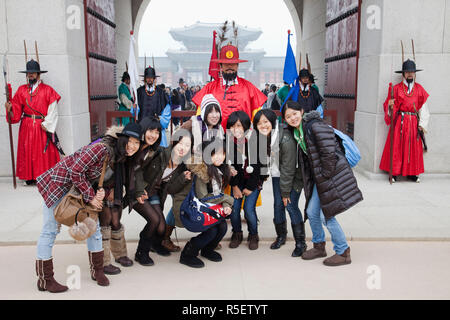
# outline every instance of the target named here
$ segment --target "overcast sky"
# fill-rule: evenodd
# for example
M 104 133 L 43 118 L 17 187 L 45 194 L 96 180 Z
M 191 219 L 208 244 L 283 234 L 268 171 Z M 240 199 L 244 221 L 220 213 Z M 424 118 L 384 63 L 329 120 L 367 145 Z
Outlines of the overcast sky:
M 250 43 L 248 48 L 257 49 L 264 49 L 267 56 L 285 56 L 287 41 L 287 30 L 290 29 L 292 33 L 295 33 L 294 25 L 290 14 L 283 0 L 162 0 L 151 0 L 143 18 L 139 33 L 139 56 L 166 56 L 167 49 L 177 49 L 181 47 L 181 43 L 174 40 L 168 32 L 171 28 L 180 28 L 194 24 L 198 21 L 208 23 L 222 23 L 226 20 L 230 21 L 234 20 L 239 25 L 262 29 L 263 33 L 258 40 Z M 295 37 L 291 37 L 291 44 L 295 53 Z

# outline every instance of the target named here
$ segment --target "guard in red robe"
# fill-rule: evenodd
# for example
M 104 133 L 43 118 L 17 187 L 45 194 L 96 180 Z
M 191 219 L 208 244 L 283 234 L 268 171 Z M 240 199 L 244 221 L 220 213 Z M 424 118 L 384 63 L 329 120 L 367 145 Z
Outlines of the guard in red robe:
M 217 79 L 209 83 L 193 97 L 192 101 L 198 106 L 200 106 L 203 98 L 206 94 L 212 94 L 219 101 L 222 112 L 222 126 L 226 131 L 226 125 L 228 117 L 232 112 L 240 110 L 246 112 L 252 120 L 252 118 L 265 102 L 267 98 L 263 93 L 250 82 L 242 78 L 237 76 L 238 64 L 247 61 L 239 59 L 239 55 L 238 48 L 230 44 L 223 47 L 220 52 L 219 58 L 212 61 L 220 64 L 221 76 Z M 199 107 L 198 113 L 201 111 Z
M 60 159 L 59 152 L 53 141 L 49 140 L 49 136 L 47 132 L 54 134 L 56 128 L 58 115 L 57 110 L 57 104 L 61 97 L 53 88 L 43 83 L 40 79 L 40 74 L 48 71 L 41 71 L 39 63 L 31 59 L 26 65 L 27 71 L 20 71 L 27 74 L 27 84 L 20 86 L 12 99 L 11 103 L 6 103 L 7 113 L 10 113 L 10 123 L 14 124 L 20 122 L 18 141 L 16 174 L 19 179 L 25 180 L 27 185 L 34 184 L 37 177 L 55 165 Z
M 419 175 L 424 172 L 423 151 L 424 138 L 422 139 L 419 135 L 426 133 L 429 119 L 429 112 L 427 104 L 428 93 L 425 90 L 419 83 L 415 82 L 415 73 L 422 70 L 417 70 L 414 61 L 408 60 L 403 63 L 402 70 L 395 73 L 403 73 L 403 81 L 393 87 L 394 97 L 392 100 L 390 92 L 384 103 L 385 121 L 387 125 L 391 125 L 391 113 L 392 111 L 394 124 L 393 149 L 393 182 L 397 180 L 399 175 L 405 176 L 410 180 L 416 182 L 420 182 Z M 389 172 L 390 166 L 390 129 L 389 131 L 380 164 L 380 169 Z

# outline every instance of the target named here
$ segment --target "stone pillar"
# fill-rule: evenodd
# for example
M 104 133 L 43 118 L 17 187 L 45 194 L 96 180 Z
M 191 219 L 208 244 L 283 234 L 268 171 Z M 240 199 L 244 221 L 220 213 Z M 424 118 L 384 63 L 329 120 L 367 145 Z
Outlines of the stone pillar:
M 62 97 L 58 106 L 59 118 L 57 130 L 64 151 L 69 154 L 86 144 L 90 142 L 87 73 L 83 0 L 53 0 L 37 1 L 15 0 L 0 0 L 0 55 L 6 54 L 9 61 L 9 80 L 13 88 L 13 95 L 19 86 L 25 83 L 25 75 L 17 72 L 25 69 L 25 62 L 23 40 L 26 40 L 28 49 L 28 59 L 35 59 L 34 40 L 38 42 L 41 70 L 48 70 L 48 73 L 42 74 L 41 79 L 55 89 Z M 11 176 L 11 167 L 9 151 L 8 126 L 5 120 L 4 99 L 0 99 L 0 134 L 2 141 L 0 145 L 0 176 Z M 14 127 L 14 140 L 17 145 L 18 123 Z M 0 84 L 4 88 L 3 76 L 1 77 Z
M 397 83 L 402 80 L 401 75 L 393 72 L 401 69 L 402 62 L 400 40 L 403 40 L 405 51 L 405 59 L 412 59 L 411 38 L 414 38 L 417 69 L 425 69 L 417 74 L 417 80 L 427 91 L 430 95 L 428 102 L 431 115 L 427 139 L 429 152 L 424 155 L 425 173 L 450 173 L 450 143 L 449 136 L 450 114 L 449 101 L 446 97 L 448 78 L 450 71 L 450 0 L 423 1 L 419 0 L 404 0 L 392 1 L 368 0 L 362 3 L 361 16 L 358 78 L 357 109 L 355 115 L 355 140 L 363 156 L 357 168 L 370 176 L 380 172 L 379 165 L 389 127 L 384 123 L 383 103 L 387 96 L 389 82 Z

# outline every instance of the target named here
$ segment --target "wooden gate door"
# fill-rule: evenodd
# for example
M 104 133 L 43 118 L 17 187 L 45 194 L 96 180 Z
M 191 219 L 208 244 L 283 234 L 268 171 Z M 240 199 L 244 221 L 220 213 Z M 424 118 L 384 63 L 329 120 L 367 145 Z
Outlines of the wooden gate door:
M 86 54 L 88 62 L 88 83 L 91 137 L 92 142 L 105 132 L 106 128 L 106 112 L 115 110 L 115 106 L 117 97 L 115 82 L 115 67 L 117 63 L 116 57 L 115 38 L 115 31 L 116 25 L 114 22 L 115 15 L 114 0 L 84 0 L 85 13 L 86 47 Z
M 356 109 L 357 78 L 358 66 L 359 38 L 359 32 L 360 0 L 328 0 L 327 3 L 325 65 L 325 91 L 324 96 L 326 103 L 325 118 L 327 122 L 336 124 L 337 128 L 353 138 L 354 128 L 354 113 Z

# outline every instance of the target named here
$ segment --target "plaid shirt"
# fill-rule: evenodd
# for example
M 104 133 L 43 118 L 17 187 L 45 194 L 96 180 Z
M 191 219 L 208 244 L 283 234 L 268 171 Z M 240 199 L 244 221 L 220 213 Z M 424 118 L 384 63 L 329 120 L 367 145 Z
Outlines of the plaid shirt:
M 100 177 L 104 160 L 108 153 L 106 146 L 100 142 L 95 144 L 88 145 L 80 149 L 73 154 L 64 158 L 51 168 L 37 178 L 37 186 L 40 193 L 44 199 L 46 205 L 49 209 L 70 190 L 73 185 L 81 192 L 86 203 L 90 202 L 95 197 L 95 192 L 91 184 L 93 182 Z

